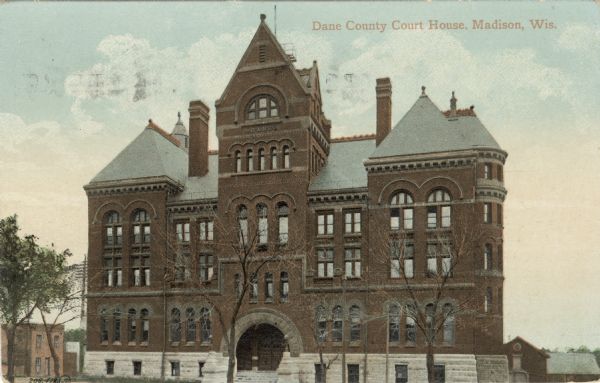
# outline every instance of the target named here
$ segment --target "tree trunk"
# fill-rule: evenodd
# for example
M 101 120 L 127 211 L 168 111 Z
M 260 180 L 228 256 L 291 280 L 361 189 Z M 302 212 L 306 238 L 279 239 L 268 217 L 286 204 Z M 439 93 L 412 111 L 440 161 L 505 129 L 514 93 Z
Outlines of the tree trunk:
M 434 383 L 435 382 L 434 371 L 434 358 L 433 345 L 430 341 L 427 347 L 426 363 L 427 365 L 428 382 L 430 383 Z
M 235 332 L 235 321 L 230 327 L 228 347 L 228 359 L 227 382 L 230 383 L 234 383 L 234 372 L 236 365 L 236 355 Z
M 11 325 L 6 325 L 7 343 L 7 364 L 8 362 L 7 371 L 7 378 L 10 383 L 14 383 L 15 356 L 15 342 L 16 330 L 15 326 Z

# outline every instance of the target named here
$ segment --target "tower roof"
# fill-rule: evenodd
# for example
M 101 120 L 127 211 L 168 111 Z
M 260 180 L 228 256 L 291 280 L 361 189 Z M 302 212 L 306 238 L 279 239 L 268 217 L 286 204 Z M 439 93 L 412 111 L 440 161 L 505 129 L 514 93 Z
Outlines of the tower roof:
M 187 165 L 188 157 L 185 151 L 178 147 L 178 141 L 156 125 L 150 121 L 147 127 L 128 145 L 105 167 L 91 180 L 89 184 L 105 182 L 155 177 L 166 177 L 183 184 L 187 176 Z
M 181 120 L 181 114 L 182 113 L 178 112 L 178 120 L 174 127 L 173 132 L 172 130 L 172 135 L 188 135 L 187 129 Z
M 376 158 L 396 156 L 442 152 L 480 148 L 501 149 L 499 145 L 472 110 L 463 113 L 459 111 L 456 116 L 446 115 L 435 105 L 425 93 L 423 88 L 423 92 L 413 105 L 370 156 Z

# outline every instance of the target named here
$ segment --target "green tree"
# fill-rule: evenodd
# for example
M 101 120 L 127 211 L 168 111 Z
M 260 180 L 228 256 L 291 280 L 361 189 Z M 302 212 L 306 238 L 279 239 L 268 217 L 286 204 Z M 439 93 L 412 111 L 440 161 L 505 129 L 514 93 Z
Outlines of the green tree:
M 62 281 L 53 279 L 57 270 L 64 269 L 67 259 L 70 255 L 69 251 L 58 252 L 52 248 L 43 248 L 37 244 L 37 239 L 34 235 L 19 236 L 19 228 L 16 215 L 0 220 L 0 319 L 6 324 L 8 365 L 7 378 L 9 382 L 14 383 L 15 341 L 17 327 L 27 322 L 36 309 L 46 309 L 49 302 L 55 301 L 55 295 Z

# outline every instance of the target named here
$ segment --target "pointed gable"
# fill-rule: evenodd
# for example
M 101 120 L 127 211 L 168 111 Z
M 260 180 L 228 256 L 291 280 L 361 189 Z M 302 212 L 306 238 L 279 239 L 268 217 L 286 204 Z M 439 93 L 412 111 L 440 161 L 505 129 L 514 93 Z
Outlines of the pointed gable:
M 90 185 L 97 183 L 154 177 L 167 177 L 181 184 L 185 183 L 188 158 L 186 152 L 178 147 L 174 138 L 169 139 L 169 135 L 151 123 L 105 167 L 90 181 Z
M 502 149 L 474 113 L 467 113 L 453 117 L 447 117 L 430 99 L 427 95 L 422 94 L 410 109 L 371 155 L 371 158 L 376 158 L 396 156 L 442 152 L 480 148 Z
M 281 66 L 288 66 L 292 71 L 294 76 L 303 90 L 308 93 L 308 87 L 294 67 L 293 62 L 270 29 L 265 21 L 265 15 L 261 15 L 261 21 L 254 35 L 236 68 L 234 73 L 222 94 L 216 103 L 217 105 L 225 99 L 231 90 L 237 72 L 259 69 L 266 67 Z

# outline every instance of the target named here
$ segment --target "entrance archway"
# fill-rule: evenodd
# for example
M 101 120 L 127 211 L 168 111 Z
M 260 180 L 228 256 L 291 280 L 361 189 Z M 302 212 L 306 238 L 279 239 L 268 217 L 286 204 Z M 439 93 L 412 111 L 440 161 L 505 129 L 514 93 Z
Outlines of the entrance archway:
M 268 324 L 260 324 L 249 328 L 243 333 L 238 342 L 236 349 L 237 367 L 238 371 L 247 370 L 272 371 L 276 371 L 281 360 L 286 347 L 286 341 L 283 333 L 277 328 Z

